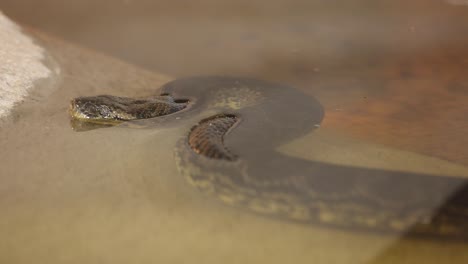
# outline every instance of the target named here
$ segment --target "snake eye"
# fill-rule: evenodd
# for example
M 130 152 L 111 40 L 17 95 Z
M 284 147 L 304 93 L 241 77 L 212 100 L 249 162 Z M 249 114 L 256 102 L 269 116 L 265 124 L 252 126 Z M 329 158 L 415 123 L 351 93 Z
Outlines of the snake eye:
M 97 109 L 99 112 L 101 117 L 104 118 L 110 118 L 112 114 L 112 112 L 110 108 L 106 105 L 102 105 Z

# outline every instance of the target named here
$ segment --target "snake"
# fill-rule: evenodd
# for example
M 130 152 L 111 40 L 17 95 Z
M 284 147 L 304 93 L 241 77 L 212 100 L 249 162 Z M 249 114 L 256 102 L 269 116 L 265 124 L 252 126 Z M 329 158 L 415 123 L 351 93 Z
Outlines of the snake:
M 170 124 L 187 126 L 187 130 L 174 145 L 174 158 L 178 171 L 192 186 L 228 205 L 247 209 L 255 213 L 300 223 L 349 229 L 382 232 L 393 232 L 448 237 L 468 237 L 468 189 L 464 178 L 341 165 L 292 157 L 277 151 L 278 147 L 319 129 L 325 115 L 325 109 L 317 99 L 291 86 L 253 78 L 226 76 L 195 76 L 177 79 L 162 85 L 153 95 L 142 98 L 121 97 L 109 95 L 78 97 L 71 101 L 69 111 L 72 119 L 80 123 L 107 126 L 131 124 L 136 127 L 158 127 Z

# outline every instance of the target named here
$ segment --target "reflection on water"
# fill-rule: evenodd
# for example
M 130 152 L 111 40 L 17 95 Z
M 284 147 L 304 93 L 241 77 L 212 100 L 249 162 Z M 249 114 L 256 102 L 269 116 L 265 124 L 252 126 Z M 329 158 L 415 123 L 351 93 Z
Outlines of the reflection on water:
M 320 130 L 342 133 L 316 150 L 316 142 L 322 142 L 320 133 L 304 137 L 296 151 L 304 157 L 318 155 L 322 161 L 341 163 L 333 157 L 341 157 L 345 164 L 361 168 L 389 166 L 399 170 L 410 167 L 412 172 L 436 175 L 453 175 L 466 178 L 467 143 L 466 74 L 468 9 L 463 5 L 451 5 L 445 1 L 387 1 L 376 3 L 361 1 L 327 4 L 322 1 L 249 3 L 214 4 L 207 1 L 194 5 L 190 11 L 175 4 L 155 4 L 148 1 L 125 1 L 107 6 L 107 1 L 83 1 L 70 7 L 52 0 L 40 2 L 42 9 L 21 7 L 24 2 L 4 0 L 1 6 L 6 13 L 74 40 L 157 70 L 182 75 L 224 73 L 253 75 L 292 84 L 317 97 L 326 108 L 326 115 Z M 401 234 L 364 232 L 293 223 L 260 216 L 225 206 L 191 188 L 176 172 L 172 154 L 173 145 L 191 125 L 153 129 L 108 128 L 76 133 L 68 125 L 67 109 L 69 99 L 79 95 L 106 94 L 138 97 L 152 94 L 155 87 L 168 80 L 105 58 L 80 52 L 56 42 L 45 42 L 64 69 L 58 88 L 46 101 L 30 102 L 18 109 L 13 122 L 0 133 L 1 154 L 0 195 L 0 233 L 6 238 L 0 250 L 0 262 L 11 263 L 38 261 L 51 263 L 78 260 L 82 263 L 113 262 L 181 262 L 282 263 L 286 262 L 317 263 L 466 263 L 468 258 L 464 241 L 410 236 Z M 467 204 L 456 194 L 434 213 L 441 222 L 446 213 L 464 215 L 463 211 L 452 211 L 451 204 Z M 422 187 L 417 183 L 407 187 L 417 190 Z M 356 144 L 350 135 L 366 142 Z M 77 24 L 67 17 L 80 17 Z M 57 8 L 46 9 L 48 3 Z
M 78 132 L 82 132 L 91 130 L 96 129 L 112 127 L 114 125 L 108 124 L 99 124 L 87 122 L 83 122 L 74 118 L 73 117 L 70 121 L 70 125 L 72 128 L 74 130 Z

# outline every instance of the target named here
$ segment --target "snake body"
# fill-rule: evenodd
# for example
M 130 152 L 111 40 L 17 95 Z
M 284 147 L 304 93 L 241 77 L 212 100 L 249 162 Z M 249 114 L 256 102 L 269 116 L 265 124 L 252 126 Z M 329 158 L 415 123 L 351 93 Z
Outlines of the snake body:
M 121 122 L 133 119 L 141 126 L 158 126 L 166 123 L 195 122 L 175 147 L 175 161 L 180 172 L 192 184 L 203 192 L 217 197 L 225 203 L 265 214 L 307 223 L 319 223 L 333 226 L 371 230 L 407 232 L 422 234 L 463 237 L 468 237 L 468 192 L 464 180 L 460 178 L 334 165 L 286 156 L 274 150 L 280 145 L 311 132 L 318 127 L 324 116 L 324 109 L 317 100 L 291 87 L 249 78 L 204 76 L 179 79 L 163 85 L 160 90 L 161 94 L 144 99 L 133 99 L 109 96 L 76 98 L 71 103 L 71 113 L 73 117 L 86 121 L 107 123 L 111 120 Z M 143 111 L 145 115 L 136 115 Z

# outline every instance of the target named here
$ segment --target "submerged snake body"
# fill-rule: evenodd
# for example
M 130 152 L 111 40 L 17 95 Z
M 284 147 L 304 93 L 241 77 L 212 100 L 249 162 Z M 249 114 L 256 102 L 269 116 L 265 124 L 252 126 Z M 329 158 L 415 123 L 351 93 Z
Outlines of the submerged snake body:
M 248 208 L 256 212 L 272 215 L 304 222 L 321 223 L 335 226 L 377 230 L 410 231 L 419 234 L 430 234 L 456 236 L 468 236 L 468 202 L 463 179 L 333 165 L 290 157 L 275 151 L 278 146 L 313 131 L 323 119 L 323 108 L 315 99 L 289 87 L 253 79 L 226 77 L 194 77 L 172 81 L 162 86 L 162 96 L 180 99 L 179 101 L 163 100 L 159 103 L 167 104 L 161 112 L 173 114 L 135 122 L 140 125 L 155 126 L 170 122 L 198 122 L 175 146 L 175 156 L 178 169 L 191 183 L 204 192 L 214 195 L 227 204 Z M 79 117 L 81 113 L 76 105 L 89 102 L 89 98 L 79 98 L 72 102 L 72 115 Z M 449 200 L 447 207 L 446 194 L 462 190 Z

